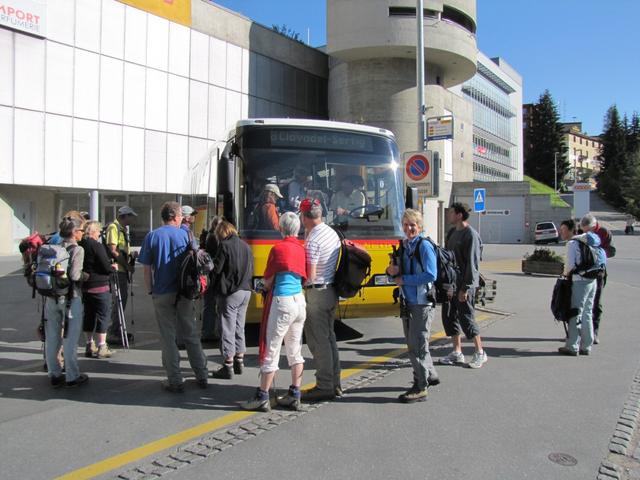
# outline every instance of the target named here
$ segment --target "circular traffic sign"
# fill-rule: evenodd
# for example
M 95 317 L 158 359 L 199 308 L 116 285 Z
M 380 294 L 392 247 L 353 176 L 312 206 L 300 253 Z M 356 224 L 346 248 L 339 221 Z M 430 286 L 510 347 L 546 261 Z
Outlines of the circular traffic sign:
M 429 171 L 429 162 L 426 156 L 422 154 L 414 154 L 407 160 L 405 169 L 407 175 L 411 180 L 415 181 L 419 181 L 424 179 L 428 175 Z

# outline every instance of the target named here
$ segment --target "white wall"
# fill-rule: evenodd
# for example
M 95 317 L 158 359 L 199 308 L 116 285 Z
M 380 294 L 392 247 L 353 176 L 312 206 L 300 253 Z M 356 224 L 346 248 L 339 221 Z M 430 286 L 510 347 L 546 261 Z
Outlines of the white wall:
M 56 0 L 56 8 L 48 11 L 48 39 L 41 39 L 0 28 L 0 183 L 89 189 L 184 193 L 184 178 L 189 168 L 208 157 L 208 148 L 225 139 L 228 126 L 249 115 L 250 52 L 246 49 L 130 7 L 114 0 Z

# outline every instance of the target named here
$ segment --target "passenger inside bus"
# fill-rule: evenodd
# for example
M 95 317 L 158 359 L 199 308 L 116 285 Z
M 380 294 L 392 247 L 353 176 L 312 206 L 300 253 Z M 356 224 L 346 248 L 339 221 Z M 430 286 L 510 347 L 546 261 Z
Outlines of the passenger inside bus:
M 364 212 L 364 207 L 366 204 L 366 198 L 364 193 L 360 190 L 364 185 L 362 178 L 358 175 L 350 175 L 343 178 L 340 183 L 340 190 L 333 195 L 329 208 L 335 215 L 334 224 L 343 224 L 348 223 L 348 219 L 350 214 L 356 217 L 361 217 Z
M 278 200 L 283 198 L 277 185 L 273 184 L 268 184 L 264 186 L 260 203 L 257 210 L 257 229 L 262 230 L 279 230 L 279 217 L 278 210 L 276 203 Z
M 308 178 L 307 172 L 301 167 L 296 167 L 293 172 L 294 176 L 293 180 L 290 181 L 287 188 L 288 207 L 293 211 L 297 211 L 302 200 L 304 199 L 307 186 Z

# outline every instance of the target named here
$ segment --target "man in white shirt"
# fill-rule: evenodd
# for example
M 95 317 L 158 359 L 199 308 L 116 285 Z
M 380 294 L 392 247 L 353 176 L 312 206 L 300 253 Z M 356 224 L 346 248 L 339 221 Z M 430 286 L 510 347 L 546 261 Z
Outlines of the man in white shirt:
M 307 305 L 307 319 L 303 329 L 316 366 L 316 386 L 302 394 L 302 400 L 309 402 L 329 400 L 342 395 L 340 380 L 340 364 L 338 347 L 334 331 L 335 310 L 338 299 L 333 283 L 341 246 L 337 233 L 322 221 L 322 208 L 319 202 L 306 199 L 300 204 L 301 218 L 306 231 L 305 247 L 307 267 L 306 299 Z

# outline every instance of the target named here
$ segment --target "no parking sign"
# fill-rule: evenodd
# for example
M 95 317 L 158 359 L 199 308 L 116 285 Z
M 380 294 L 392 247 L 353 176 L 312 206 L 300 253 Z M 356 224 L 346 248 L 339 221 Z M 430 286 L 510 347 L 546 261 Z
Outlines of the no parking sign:
M 416 152 L 408 152 L 404 154 L 405 170 L 405 181 L 408 186 L 413 186 L 418 188 L 422 196 L 427 197 L 434 196 L 434 171 L 436 166 L 433 160 L 433 155 L 431 151 L 420 151 Z

